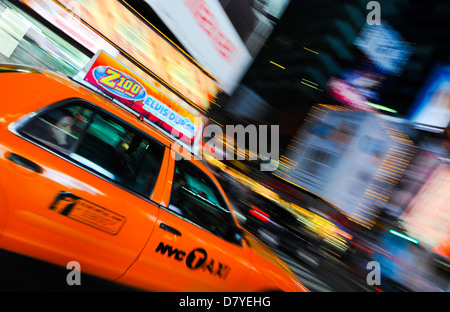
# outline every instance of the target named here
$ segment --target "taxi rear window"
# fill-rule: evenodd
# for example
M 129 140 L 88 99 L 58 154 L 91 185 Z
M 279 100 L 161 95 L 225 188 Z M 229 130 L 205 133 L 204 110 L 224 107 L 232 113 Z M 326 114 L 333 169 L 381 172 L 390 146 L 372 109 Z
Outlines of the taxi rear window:
M 150 137 L 121 120 L 83 101 L 75 100 L 65 104 L 55 106 L 40 113 L 31 119 L 18 130 L 19 133 L 36 142 L 96 173 L 113 181 L 131 190 L 147 197 L 151 194 L 157 178 L 164 154 L 164 146 Z

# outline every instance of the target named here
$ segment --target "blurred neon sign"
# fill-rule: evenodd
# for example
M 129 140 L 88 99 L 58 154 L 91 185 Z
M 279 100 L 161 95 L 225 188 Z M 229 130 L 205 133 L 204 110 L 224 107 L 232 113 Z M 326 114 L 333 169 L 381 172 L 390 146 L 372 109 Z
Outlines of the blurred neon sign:
M 431 73 L 425 82 L 409 112 L 410 118 L 414 122 L 435 127 L 439 127 L 443 130 L 449 125 L 450 121 L 450 65 L 436 64 Z
M 375 26 L 366 26 L 355 40 L 354 44 L 370 58 L 380 69 L 389 74 L 399 75 L 412 53 L 413 49 L 411 45 L 405 42 L 400 34 L 389 26 L 385 21 L 383 24 Z
M 419 242 L 419 241 L 408 236 L 398 232 L 394 230 L 393 230 L 388 231 L 392 234 L 393 234 L 407 240 L 416 244 L 420 243 Z
M 216 18 L 206 2 L 203 0 L 186 0 L 185 4 L 191 12 L 195 20 L 198 25 L 209 37 L 212 42 L 214 47 L 217 51 L 222 56 L 229 61 L 234 54 L 234 51 L 236 48 L 232 41 L 228 39 L 226 34 L 224 34 Z
M 410 202 L 403 218 L 403 223 L 408 233 L 419 239 L 424 246 L 434 247 L 434 251 L 444 256 L 449 257 L 449 244 L 450 230 L 447 223 L 450 219 L 450 212 L 448 204 L 450 200 L 450 166 L 443 160 L 437 166 L 418 192 Z
M 367 98 L 360 94 L 357 89 L 352 86 L 344 80 L 332 77 L 329 81 L 328 86 L 330 94 L 340 101 L 356 109 L 366 110 L 369 111 L 373 111 L 372 107 L 367 104 Z
M 207 111 L 218 92 L 216 82 L 202 70 L 196 62 L 182 50 L 171 43 L 160 32 L 138 17 L 138 13 L 133 13 L 131 7 L 125 5 L 117 0 L 102 1 L 98 0 L 20 0 L 46 19 L 94 53 L 101 49 L 114 56 L 118 55 L 119 51 L 124 55 L 130 56 L 138 63 L 149 70 L 156 79 L 160 79 L 172 92 L 189 104 L 200 110 Z
M 230 96 L 236 89 L 240 81 L 253 60 L 253 55 L 258 51 L 273 29 L 273 23 L 260 10 L 258 21 L 244 20 L 240 13 L 236 16 L 237 22 L 229 16 L 227 7 L 239 6 L 236 1 L 202 0 L 172 0 L 168 1 L 154 0 L 145 0 L 183 46 L 201 65 L 216 78 L 218 87 Z M 268 10 L 270 5 L 273 9 L 278 4 L 288 2 L 287 0 L 277 1 L 266 1 L 264 9 L 258 5 L 259 9 Z M 237 30 L 250 32 L 245 43 Z M 244 15 L 246 6 L 252 6 L 255 11 L 253 1 L 246 1 L 247 5 L 242 5 Z M 249 40 L 249 38 L 258 38 L 258 40 Z M 274 16 L 281 13 L 273 12 Z
M 120 52 L 114 47 L 86 25 L 81 22 L 66 10 L 54 1 L 50 0 L 20 0 L 25 4 L 31 8 L 37 13 L 75 40 L 92 52 L 95 53 L 100 49 L 107 51 L 111 55 L 115 56 Z

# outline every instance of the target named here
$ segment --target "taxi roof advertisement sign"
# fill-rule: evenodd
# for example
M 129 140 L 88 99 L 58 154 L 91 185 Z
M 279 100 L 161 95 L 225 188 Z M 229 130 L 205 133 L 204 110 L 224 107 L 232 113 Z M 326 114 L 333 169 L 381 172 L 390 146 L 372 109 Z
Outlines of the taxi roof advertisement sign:
M 138 114 L 183 143 L 191 147 L 197 142 L 201 135 L 201 118 L 186 110 L 176 103 L 154 86 L 140 77 L 132 71 L 102 50 L 100 50 L 79 74 L 81 79 L 87 82 L 104 93 L 123 104 Z

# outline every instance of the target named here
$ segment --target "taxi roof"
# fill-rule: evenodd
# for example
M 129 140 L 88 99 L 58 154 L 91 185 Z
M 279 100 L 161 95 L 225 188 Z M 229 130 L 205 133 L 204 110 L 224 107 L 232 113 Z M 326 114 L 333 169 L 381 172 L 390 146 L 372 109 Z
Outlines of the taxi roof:
M 17 110 L 26 107 L 35 111 L 45 106 L 60 102 L 64 100 L 79 98 L 83 99 L 104 109 L 123 119 L 132 125 L 153 136 L 162 143 L 167 146 L 172 146 L 177 140 L 150 123 L 139 119 L 139 114 L 132 111 L 93 87 L 92 88 L 60 73 L 43 68 L 13 64 L 0 64 L 0 81 L 3 74 L 17 74 L 18 76 L 13 79 L 6 79 L 9 83 L 1 85 L 12 91 L 10 100 L 18 104 Z M 20 92 L 24 85 L 29 92 Z

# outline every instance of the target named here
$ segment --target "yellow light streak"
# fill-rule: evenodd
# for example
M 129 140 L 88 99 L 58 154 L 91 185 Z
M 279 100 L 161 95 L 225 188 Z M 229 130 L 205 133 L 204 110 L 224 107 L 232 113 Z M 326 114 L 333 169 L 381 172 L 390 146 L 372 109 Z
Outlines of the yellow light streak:
M 283 69 L 284 69 L 286 68 L 272 61 L 270 61 L 270 63 Z
M 317 54 L 319 54 L 319 53 L 313 50 L 309 49 L 305 47 L 302 48 L 310 52 Z

